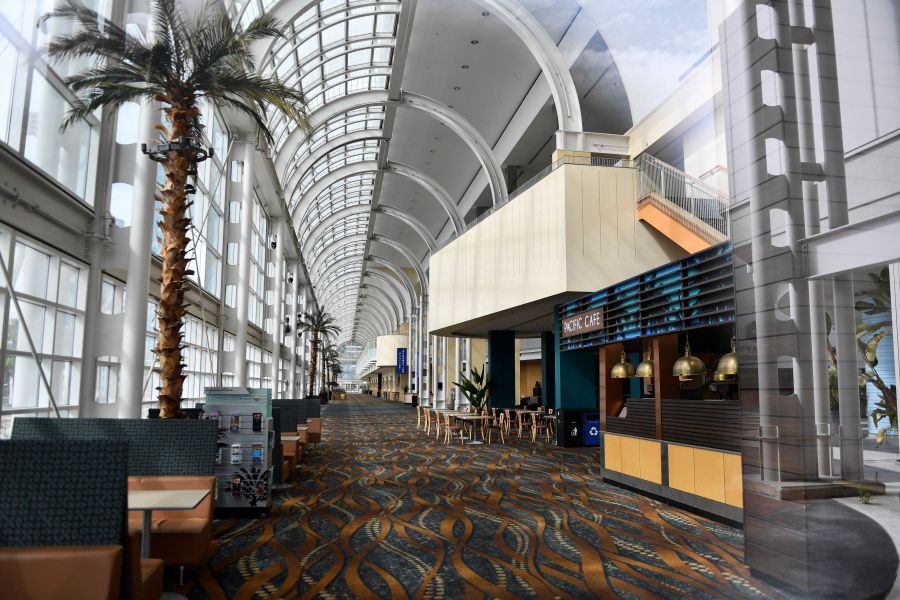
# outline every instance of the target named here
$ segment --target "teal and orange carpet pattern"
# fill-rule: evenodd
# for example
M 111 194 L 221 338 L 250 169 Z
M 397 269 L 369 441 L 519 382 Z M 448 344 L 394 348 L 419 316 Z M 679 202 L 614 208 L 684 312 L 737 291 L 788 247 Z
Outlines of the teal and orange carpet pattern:
M 370 398 L 351 396 L 348 400 L 330 404 L 323 413 L 323 441 L 297 471 L 292 489 L 280 491 L 269 518 L 217 520 L 212 557 L 179 590 L 192 598 L 547 598 L 709 598 L 766 597 L 772 593 L 752 578 L 742 560 L 742 532 L 608 484 L 600 480 L 597 449 L 566 449 L 523 441 L 477 446 L 444 445 L 416 428 L 414 410 Z

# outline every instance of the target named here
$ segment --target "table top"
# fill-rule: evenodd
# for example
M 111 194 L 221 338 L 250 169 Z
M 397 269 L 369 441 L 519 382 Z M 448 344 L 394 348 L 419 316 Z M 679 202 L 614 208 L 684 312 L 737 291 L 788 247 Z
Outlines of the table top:
M 487 420 L 493 417 L 485 415 L 480 415 L 468 413 L 462 413 L 455 416 L 461 419 L 476 420 Z
M 183 490 L 128 490 L 128 510 L 189 510 L 195 508 L 209 494 L 209 490 L 191 489 Z
M 282 434 L 281 439 L 282 442 L 296 442 L 300 440 L 302 436 L 290 434 L 284 435 L 286 434 Z

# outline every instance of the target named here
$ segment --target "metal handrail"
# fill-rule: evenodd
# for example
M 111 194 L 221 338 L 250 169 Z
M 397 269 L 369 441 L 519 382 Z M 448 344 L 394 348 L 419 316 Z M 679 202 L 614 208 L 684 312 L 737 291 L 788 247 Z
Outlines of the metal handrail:
M 663 199 L 680 209 L 673 216 L 689 226 L 694 225 L 691 221 L 691 217 L 703 222 L 725 236 L 730 238 L 730 227 L 728 199 L 716 189 L 700 180 L 648 154 L 644 154 L 637 160 L 640 173 L 640 189 L 638 202 L 652 196 Z

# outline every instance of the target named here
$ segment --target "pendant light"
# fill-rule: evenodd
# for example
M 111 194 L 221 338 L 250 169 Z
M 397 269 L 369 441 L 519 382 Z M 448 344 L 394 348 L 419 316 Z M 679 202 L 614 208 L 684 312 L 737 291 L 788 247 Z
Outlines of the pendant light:
M 626 354 L 623 350 L 620 355 L 620 361 L 613 366 L 610 373 L 610 378 L 630 378 L 635 376 L 635 367 L 627 361 Z
M 706 374 L 706 365 L 697 357 L 691 355 L 689 339 L 686 338 L 685 349 L 685 354 L 676 360 L 673 366 L 673 376 L 678 376 L 681 381 L 686 380 L 684 379 Z
M 720 358 L 718 362 L 714 377 L 714 381 L 730 381 L 738 372 L 738 361 L 736 351 L 736 341 L 734 336 L 731 341 L 731 351 Z
M 640 363 L 638 365 L 635 370 L 635 377 L 650 378 L 654 376 L 654 371 L 655 367 L 651 349 L 648 353 L 648 357 Z

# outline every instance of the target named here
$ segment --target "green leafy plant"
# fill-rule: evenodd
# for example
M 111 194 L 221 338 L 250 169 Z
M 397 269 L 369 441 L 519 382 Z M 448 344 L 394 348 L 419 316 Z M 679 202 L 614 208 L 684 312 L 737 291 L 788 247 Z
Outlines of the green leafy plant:
M 471 373 L 471 379 L 463 375 L 461 377 L 462 381 L 453 383 L 474 409 L 481 411 L 485 406 L 488 398 L 490 383 L 487 379 L 484 366 L 480 373 L 478 369 L 473 367 Z
M 62 124 L 64 129 L 105 107 L 114 111 L 127 102 L 159 101 L 167 123 L 156 125 L 162 145 L 149 154 L 161 164 L 165 177 L 156 198 L 161 202 L 160 219 L 162 267 L 157 342 L 153 351 L 159 359 L 160 386 L 158 396 L 162 418 L 179 417 L 185 377 L 182 328 L 187 308 L 185 293 L 191 269 L 190 219 L 188 194 L 197 175 L 197 163 L 208 158 L 200 137 L 204 128 L 200 105 L 205 100 L 250 118 L 270 143 L 273 139 L 266 120 L 267 107 L 284 114 L 298 125 L 306 129 L 303 94 L 275 78 L 259 74 L 252 51 L 253 43 L 282 36 L 282 25 L 268 15 L 257 18 L 242 28 L 233 24 L 222 3 L 207 0 L 196 14 L 188 12 L 177 0 L 154 0 L 148 4 L 156 32 L 151 40 L 144 40 L 75 0 L 64 0 L 40 19 L 39 26 L 52 19 L 72 22 L 71 33 L 54 37 L 46 52 L 51 61 L 85 63 L 90 66 L 64 80 L 76 97 Z
M 890 282 L 888 269 L 884 268 L 880 272 L 867 274 L 874 284 L 873 289 L 857 291 L 855 307 L 856 311 L 871 317 L 879 317 L 879 319 L 866 323 L 858 323 L 856 329 L 856 339 L 859 351 L 865 363 L 865 368 L 859 376 L 859 387 L 864 388 L 867 383 L 871 383 L 879 392 L 880 399 L 870 414 L 875 426 L 879 428 L 876 434 L 876 443 L 880 445 L 889 431 L 898 427 L 896 386 L 888 386 L 877 371 L 878 363 L 877 352 L 880 342 L 892 332 Z M 832 409 L 838 409 L 837 389 L 837 365 L 836 350 L 829 340 L 827 344 L 828 372 L 830 401 Z M 831 316 L 826 313 L 826 334 L 830 336 L 833 326 Z
M 340 331 L 332 316 L 321 308 L 321 306 L 299 315 L 297 320 L 298 334 L 304 332 L 310 333 L 310 341 L 311 349 L 307 396 L 312 397 L 316 379 L 316 371 L 318 363 L 320 346 L 324 338 L 338 335 Z

